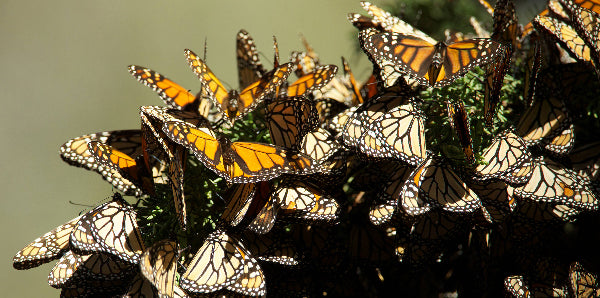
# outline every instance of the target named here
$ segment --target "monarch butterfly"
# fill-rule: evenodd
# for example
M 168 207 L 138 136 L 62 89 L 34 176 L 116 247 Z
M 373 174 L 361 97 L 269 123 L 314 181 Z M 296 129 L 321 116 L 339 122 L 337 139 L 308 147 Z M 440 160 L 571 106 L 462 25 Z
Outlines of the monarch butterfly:
M 105 203 L 95 208 L 84 216 L 80 225 L 87 229 L 95 242 L 91 248 L 97 252 L 105 252 L 114 255 L 127 262 L 136 264 L 139 263 L 139 259 L 145 248 L 137 224 L 136 214 L 132 207 L 122 198 L 120 194 L 115 193 L 111 202 Z M 75 237 L 72 235 L 71 240 Z
M 293 51 L 290 57 L 290 61 L 295 67 L 295 72 L 296 76 L 301 77 L 310 73 L 314 72 L 314 71 L 318 64 L 318 61 L 315 61 L 307 52 L 297 51 Z
M 294 154 L 281 147 L 268 144 L 244 142 L 232 142 L 223 136 L 217 139 L 213 131 L 205 127 L 197 129 L 188 124 L 168 121 L 164 124 L 163 129 L 170 139 L 191 150 L 198 159 L 206 166 L 225 179 L 230 183 L 248 183 L 269 180 L 282 174 L 289 173 L 304 175 L 316 173 L 320 167 L 309 157 L 300 153 Z
M 36 239 L 21 250 L 13 257 L 13 267 L 20 270 L 29 269 L 51 261 L 60 258 L 63 254 L 69 250 L 69 238 L 71 233 L 81 217 L 80 215 L 64 224 L 59 226 L 47 233 Z
M 457 104 L 447 99 L 447 106 L 448 120 L 456 133 L 458 137 L 460 143 L 467 162 L 471 164 L 475 163 L 475 159 L 473 151 L 472 140 L 470 130 L 470 124 L 467 113 L 464 107 L 464 103 L 460 100 Z
M 140 270 L 143 276 L 155 286 L 160 296 L 174 297 L 175 277 L 177 270 L 177 262 L 179 254 L 177 242 L 167 240 L 162 240 L 153 244 L 152 246 L 145 250 L 140 259 Z
M 523 200 L 519 202 L 519 207 L 515 210 L 515 214 L 532 226 L 546 227 L 549 223 L 554 222 L 563 223 L 573 221 L 581 213 L 580 209 L 561 204 L 541 202 L 529 200 Z
M 335 77 L 324 87 L 319 90 L 315 90 L 313 94 L 316 99 L 322 99 L 329 98 L 344 104 L 354 106 L 358 105 L 364 102 L 364 100 L 360 91 L 360 87 L 355 78 L 347 62 L 343 56 L 342 58 L 342 62 L 344 69 L 344 76 L 340 78 L 339 77 Z
M 569 159 L 573 169 L 581 176 L 591 181 L 597 181 L 600 176 L 600 142 L 597 141 L 575 149 L 569 156 Z
M 465 233 L 469 226 L 466 218 L 455 213 L 449 213 L 442 210 L 432 210 L 423 216 L 416 218 L 415 222 L 407 225 L 401 229 L 396 229 L 396 253 L 402 263 L 408 263 L 413 266 L 418 266 L 440 260 L 443 252 L 441 247 L 447 247 L 449 242 Z
M 244 295 L 253 296 L 264 296 L 266 292 L 266 286 L 265 277 L 263 272 L 258 263 L 254 258 L 250 258 L 244 266 L 241 274 L 239 278 L 231 285 L 226 287 L 228 290 L 236 292 Z
M 523 276 L 519 275 L 512 275 L 514 276 L 509 276 L 505 278 L 504 282 L 505 288 L 509 293 L 515 297 L 521 298 L 522 297 L 530 297 L 532 296 L 530 292 L 529 288 L 526 284 Z
M 434 87 L 446 86 L 456 79 L 477 66 L 483 66 L 495 61 L 500 53 L 504 50 L 502 44 L 489 39 L 471 39 L 449 44 L 429 41 L 417 36 L 386 32 L 369 36 L 364 40 L 364 49 L 377 60 L 387 60 L 395 63 L 408 75 L 422 85 Z M 386 65 L 378 65 L 382 68 Z
M 320 65 L 315 67 L 314 71 L 310 73 L 304 75 L 287 87 L 287 97 L 293 97 L 305 95 L 309 95 L 312 91 L 318 90 L 324 87 L 334 78 L 337 71 L 337 66 L 333 65 Z
M 488 13 L 492 16 L 494 15 L 494 8 L 490 3 L 485 0 L 479 0 L 479 3 L 485 8 Z
M 467 186 L 448 166 L 443 164 L 436 158 L 429 156 L 411 173 L 402 188 L 399 199 L 401 203 L 397 205 L 402 207 L 409 215 L 417 215 L 425 213 L 435 206 L 439 206 L 444 210 L 454 213 L 466 213 L 475 211 L 481 207 L 481 201 L 472 189 Z
M 291 63 L 282 64 L 259 80 L 251 84 L 241 91 L 232 90 L 228 92 L 214 74 L 208 67 L 192 50 L 185 49 L 185 55 L 190 66 L 202 83 L 204 92 L 210 97 L 218 108 L 229 121 L 233 121 L 240 118 L 254 109 L 267 96 L 275 92 L 278 87 L 285 82 L 292 69 Z
M 529 107 L 521 117 L 517 126 L 517 134 L 522 137 L 528 146 L 534 146 L 539 144 L 560 154 L 565 154 L 571 150 L 574 140 L 573 128 L 565 108 L 564 103 L 553 95 L 542 95 L 535 100 L 532 106 Z M 546 146 L 553 143 L 557 145 L 553 147 Z M 558 135 L 557 141 L 561 141 L 559 144 L 554 141 Z M 568 134 L 563 136 L 563 130 Z M 560 146 L 561 143 L 565 145 Z
M 486 221 L 492 224 L 503 222 L 517 207 L 517 203 L 512 191 L 508 189 L 509 187 L 505 182 L 499 181 L 493 181 L 485 183 L 484 185 L 475 183 L 469 185 L 479 197 L 482 203 L 482 213 Z
M 475 32 L 476 37 L 481 38 L 490 38 L 491 34 L 485 29 L 479 20 L 472 16 L 469 20 L 471 25 L 473 28 Z
M 111 146 L 95 141 L 91 141 L 88 145 L 96 162 L 101 164 L 113 171 L 119 172 L 124 179 L 121 183 L 125 184 L 129 181 L 139 187 L 146 194 L 151 195 L 155 193 L 153 179 L 151 175 L 142 160 L 140 156 L 135 159 Z
M 589 190 L 587 185 L 571 170 L 565 168 L 549 160 L 536 160 L 536 162 L 531 179 L 524 185 L 514 189 L 514 194 L 521 198 L 545 202 L 563 204 L 572 207 L 594 210 L 598 209 L 599 202 L 593 193 Z
M 373 17 L 373 19 L 377 22 L 381 23 L 385 31 L 410 35 L 412 35 L 422 39 L 432 44 L 436 44 L 436 41 L 423 32 L 415 28 L 398 18 L 393 16 L 388 12 L 370 3 L 370 2 L 363 1 L 359 4 Z
M 343 139 L 347 146 L 358 148 L 361 152 L 374 157 L 398 158 L 407 163 L 417 165 L 426 155 L 424 139 L 424 123 L 425 117 L 412 100 L 407 100 L 400 92 L 389 90 L 379 97 L 358 109 L 348 120 L 342 133 Z
M 334 198 L 325 193 L 318 185 L 307 180 L 287 179 L 282 181 L 273 194 L 275 202 L 279 207 L 281 213 L 288 218 L 295 219 L 299 218 L 301 219 L 323 221 L 332 221 L 336 219 L 339 212 L 339 205 Z
M 348 63 L 344 57 L 342 57 L 342 62 L 345 75 L 347 76 L 350 84 L 350 86 L 353 92 L 352 103 L 353 107 L 361 104 L 364 103 L 365 99 L 363 98 L 361 93 L 360 88 Z
M 533 98 L 536 93 L 536 87 L 538 84 L 538 76 L 540 72 L 542 61 L 542 48 L 540 42 L 535 42 L 534 46 L 530 50 L 528 54 L 527 61 L 527 65 L 526 69 L 523 96 L 528 107 L 533 103 Z
M 581 7 L 589 10 L 592 11 L 597 14 L 600 14 L 600 1 L 596 0 L 572 0 L 572 4 L 573 3 Z
M 221 218 L 234 227 L 240 224 L 240 223 L 244 218 L 249 209 L 256 191 L 256 183 L 246 183 L 242 184 L 238 184 L 234 185 L 228 189 L 223 197 L 228 202 L 226 207 L 221 216 Z
M 489 127 L 493 124 L 493 118 L 497 105 L 500 100 L 500 93 L 505 74 L 509 67 L 512 54 L 512 50 L 507 48 L 501 51 L 496 61 L 491 63 L 486 66 L 485 82 L 484 89 L 484 116 L 486 125 Z
M 181 287 L 193 292 L 206 293 L 214 292 L 224 288 L 252 296 L 264 295 L 265 291 L 265 283 L 264 276 L 261 269 L 256 260 L 251 257 L 242 243 L 237 239 L 228 235 L 224 230 L 217 230 L 208 236 L 201 248 L 197 252 L 180 280 Z
M 513 275 L 505 278 L 504 282 L 506 290 L 512 295 L 519 298 L 524 297 L 567 297 L 567 289 L 563 287 L 559 287 L 559 288 L 544 284 L 538 283 L 530 286 L 524 276 L 520 275 Z
M 326 130 L 322 128 L 318 128 L 311 132 L 307 133 L 304 137 L 300 146 L 300 152 L 306 154 L 318 163 L 322 164 L 336 153 L 341 149 L 341 145 L 337 141 L 333 139 L 332 135 Z
M 425 116 L 416 103 L 410 101 L 390 110 L 378 119 L 368 124 L 367 129 L 368 134 L 361 139 L 359 145 L 363 151 L 372 156 L 397 158 L 413 166 L 419 164 L 426 156 L 424 129 Z M 378 154 L 375 149 L 380 146 L 382 150 Z M 368 137 L 372 134 L 374 138 Z
M 143 191 L 127 179 L 122 176 L 120 171 L 116 171 L 104 165 L 97 162 L 93 157 L 89 147 L 88 143 L 92 141 L 96 141 L 107 144 L 128 155 L 136 157 L 142 155 L 143 150 L 142 141 L 143 138 L 140 130 L 120 130 L 116 131 L 109 131 L 101 132 L 85 135 L 69 140 L 60 147 L 60 155 L 63 160 L 71 165 L 94 171 L 98 173 L 106 180 L 126 195 L 142 196 Z
M 470 226 L 466 220 L 465 222 L 466 216 L 455 213 L 449 213 L 439 209 L 428 212 L 425 216 L 417 218 L 414 222 L 409 221 L 410 235 L 411 240 L 415 242 L 422 241 L 432 243 L 442 243 L 454 239 L 462 233 L 465 233 Z
M 128 67 L 130 74 L 141 83 L 151 88 L 158 93 L 168 107 L 175 109 L 191 111 L 207 118 L 210 110 L 210 102 L 202 98 L 202 94 L 194 95 L 186 89 L 178 84 L 165 77 L 159 73 L 150 69 L 135 65 L 130 65 Z
M 385 29 L 383 28 L 381 23 L 370 17 L 364 16 L 360 14 L 354 13 L 349 13 L 347 16 L 348 21 L 352 23 L 352 25 L 358 29 L 358 30 L 362 30 L 370 28 L 372 28 L 376 29 L 380 31 L 384 31 Z
M 307 133 L 315 128 L 318 124 L 318 112 L 313 101 L 300 97 L 284 98 L 280 97 L 266 105 L 266 112 L 265 116 L 267 126 L 269 130 L 271 138 L 273 144 L 279 146 L 292 149 L 299 149 L 301 141 Z
M 311 183 L 289 178 L 291 179 L 284 179 L 273 193 L 276 203 L 279 205 L 282 212 L 307 211 L 314 208 L 321 196 L 316 188 L 317 186 Z
M 275 230 L 265 235 L 260 235 L 255 233 L 245 232 L 242 240 L 250 252 L 260 260 L 270 262 L 274 262 L 282 265 L 291 266 L 299 265 L 299 255 L 295 246 L 287 236 L 279 230 Z
M 484 150 L 483 159 L 487 164 L 478 165 L 475 170 L 475 179 L 480 180 L 487 180 L 497 178 L 512 184 L 521 184 L 527 182 L 531 177 L 531 169 L 532 157 L 528 150 L 524 141 L 512 131 L 507 130 L 501 133 L 493 140 L 491 145 Z
M 600 61 L 600 15 L 569 2 L 565 1 L 568 8 L 571 12 L 571 17 L 577 25 L 576 30 L 581 33 L 580 35 L 584 37 L 590 47 L 593 60 L 595 66 L 599 66 L 598 62 Z
M 294 64 L 296 68 L 295 73 L 298 77 L 304 76 L 314 72 L 316 68 L 319 64 L 319 57 L 302 34 L 299 35 L 306 50 L 301 52 L 297 51 L 293 51 L 291 55 L 290 61 Z
M 148 148 L 144 153 L 144 158 L 149 161 L 151 154 L 160 160 L 165 160 L 168 171 L 168 182 L 172 189 L 175 209 L 181 227 L 185 230 L 187 225 L 187 216 L 183 184 L 185 168 L 185 162 L 187 159 L 187 151 L 183 148 L 170 140 L 162 130 L 162 125 L 167 121 L 179 121 L 192 124 L 196 126 L 205 125 L 210 125 L 208 121 L 204 117 L 187 112 L 174 110 L 155 106 L 143 106 L 139 108 L 142 121 L 142 131 L 145 131 L 144 138 Z
M 551 17 L 537 15 L 534 20 L 534 25 L 539 27 L 555 37 L 574 55 L 579 59 L 590 62 L 596 67 L 599 65 L 598 57 L 596 52 L 588 46 L 584 39 L 580 36 L 574 28 L 566 23 Z
M 377 93 L 377 87 L 380 83 L 386 88 L 393 87 L 391 86 L 405 84 L 406 78 L 402 69 L 399 65 L 386 56 L 367 55 L 373 66 L 373 74 L 365 84 L 366 87 L 371 87 L 371 89 L 366 90 L 369 98 L 375 96 Z M 372 28 L 368 28 L 359 32 L 359 43 L 361 48 L 364 52 L 368 52 L 367 43 L 367 38 L 380 33 L 378 31 Z
M 126 295 L 123 295 L 124 298 L 145 297 L 158 297 L 158 292 L 157 290 L 148 279 L 145 278 L 141 272 L 138 272 L 131 282 L 130 286 L 126 291 Z M 184 295 L 180 295 L 179 297 L 187 297 L 187 295 L 181 291 L 178 293 Z
M 258 51 L 254 41 L 247 31 L 241 28 L 236 37 L 236 51 L 239 82 L 239 88 L 243 89 L 262 78 L 266 73 L 261 62 L 259 60 Z
M 48 277 L 48 283 L 52 286 L 58 288 L 64 288 L 88 280 L 101 280 L 103 281 L 126 280 L 132 277 L 135 272 L 131 264 L 112 258 L 110 255 L 97 253 L 88 255 L 78 255 L 69 250 L 57 263 L 51 271 Z
M 345 104 L 340 102 L 334 99 L 330 98 L 319 97 L 319 94 L 315 99 L 315 106 L 318 112 L 319 118 L 319 123 L 323 124 L 327 122 L 344 110 L 349 107 Z M 314 92 L 317 93 L 319 92 Z
M 550 0 L 548 3 L 548 9 L 546 10 L 549 10 L 548 15 L 550 12 L 552 13 L 557 17 L 560 19 L 565 20 L 569 20 L 570 18 L 569 14 L 565 9 L 562 1 L 554 0 Z M 539 14 L 544 16 L 543 12 Z
M 512 48 L 508 50 L 510 56 L 512 49 L 517 49 L 521 48 L 521 45 L 516 38 L 521 35 L 519 25 L 516 14 L 514 2 L 511 0 L 502 0 L 496 2 L 493 13 L 493 29 L 491 39 L 494 40 L 512 45 Z
M 375 225 L 380 225 L 389 221 L 395 213 L 398 200 L 403 185 L 408 178 L 412 170 L 411 168 L 400 164 L 394 164 L 391 171 L 382 186 L 383 186 L 376 197 L 378 197 L 377 201 L 383 202 L 370 208 L 369 217 L 370 221 Z
M 102 251 L 102 248 L 95 239 L 91 232 L 91 217 L 93 217 L 95 208 L 93 209 L 80 217 L 80 218 L 76 225 L 70 234 L 69 241 L 71 250 L 79 254 L 84 255 L 96 252 Z
M 248 226 L 248 229 L 258 234 L 265 234 L 269 232 L 274 226 L 279 208 L 279 205 L 275 204 L 273 196 L 268 193 L 260 195 L 267 199 L 260 201 L 265 202 L 260 210 L 256 216 Z
M 570 265 L 569 270 L 569 275 L 570 287 L 575 297 L 585 297 L 600 296 L 600 286 L 598 282 L 597 274 L 587 271 L 579 262 L 575 262 Z
M 271 200 L 272 185 L 268 180 L 256 183 L 248 183 L 235 185 L 228 189 L 224 197 L 228 200 L 228 204 L 221 217 L 232 226 L 245 226 L 257 233 L 262 234 L 267 233 L 273 227 L 275 220 L 275 211 L 273 211 L 273 204 Z

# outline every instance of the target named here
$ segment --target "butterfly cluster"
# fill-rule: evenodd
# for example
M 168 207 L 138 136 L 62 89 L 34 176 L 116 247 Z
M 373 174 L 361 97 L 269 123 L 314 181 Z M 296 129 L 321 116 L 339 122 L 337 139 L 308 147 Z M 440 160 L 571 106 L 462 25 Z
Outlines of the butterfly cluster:
M 441 42 L 369 2 L 360 2 L 369 15 L 350 13 L 347 20 L 358 29 L 358 42 L 374 68 L 367 81 L 359 84 L 344 57 L 340 66 L 322 63 L 314 49 L 303 39 L 305 50 L 292 52 L 289 61 L 281 64 L 276 39 L 271 69 L 261 62 L 256 44 L 248 32 L 240 30 L 235 39 L 240 89 L 226 88 L 203 58 L 190 49 L 184 49 L 185 61 L 201 83 L 196 94 L 152 69 L 135 65 L 127 67 L 134 78 L 155 91 L 167 106 L 142 106 L 139 111 L 140 129 L 97 132 L 70 139 L 60 149 L 60 157 L 69 164 L 96 172 L 118 190 L 110 201 L 89 210 L 33 241 L 14 257 L 13 267 L 26 270 L 59 258 L 48 278 L 49 285 L 61 289 L 61 297 L 82 297 L 295 296 L 380 296 L 402 293 L 408 296 L 466 295 L 479 296 L 503 293 L 518 297 L 544 295 L 585 297 L 600 295 L 600 261 L 594 248 L 582 248 L 596 233 L 593 226 L 599 223 L 600 143 L 593 129 L 600 126 L 595 113 L 586 113 L 597 102 L 600 47 L 600 3 L 595 0 L 551 0 L 546 9 L 525 26 L 519 25 L 512 0 L 498 0 L 494 6 L 479 0 L 491 14 L 491 31 L 471 17 L 475 33 L 450 33 Z M 122 195 L 139 197 L 137 204 L 129 204 Z

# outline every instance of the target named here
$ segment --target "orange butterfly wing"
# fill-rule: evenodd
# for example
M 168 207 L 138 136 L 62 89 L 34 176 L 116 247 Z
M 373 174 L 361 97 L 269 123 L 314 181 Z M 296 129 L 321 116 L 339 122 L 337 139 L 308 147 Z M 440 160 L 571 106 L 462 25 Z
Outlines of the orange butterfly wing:
M 166 104 L 170 107 L 179 109 L 193 103 L 196 97 L 185 88 L 165 77 L 159 73 L 147 68 L 135 65 L 131 65 L 128 67 L 130 73 L 140 82 L 156 91 Z
M 189 64 L 193 71 L 198 77 L 202 83 L 202 87 L 209 97 L 213 100 L 215 104 L 223 113 L 228 114 L 229 100 L 229 95 L 227 90 L 203 61 L 193 51 L 186 49 L 184 53 Z
M 316 67 L 314 72 L 307 75 L 303 76 L 296 81 L 288 87 L 288 91 L 287 93 L 289 97 L 300 96 L 321 88 L 328 84 L 333 78 L 337 72 L 337 66 L 333 65 L 325 65 Z
M 164 123 L 163 130 L 168 136 L 172 140 L 192 150 L 197 158 L 205 165 L 220 175 L 226 172 L 224 162 L 222 149 L 213 132 L 209 129 L 205 127 L 196 129 L 183 123 L 169 121 Z
M 242 183 L 269 180 L 278 176 L 283 173 L 306 174 L 311 174 L 317 171 L 318 167 L 314 161 L 309 157 L 303 154 L 293 154 L 282 148 L 274 145 L 248 142 L 233 142 L 230 148 L 235 153 L 234 162 L 235 165 L 231 174 L 232 183 Z
M 239 96 L 238 111 L 236 118 L 238 118 L 253 110 L 267 95 L 275 93 L 278 87 L 282 85 L 287 79 L 293 69 L 293 65 L 290 63 L 286 63 L 279 66 L 271 72 L 264 75 L 260 80 L 253 83 L 240 92 Z

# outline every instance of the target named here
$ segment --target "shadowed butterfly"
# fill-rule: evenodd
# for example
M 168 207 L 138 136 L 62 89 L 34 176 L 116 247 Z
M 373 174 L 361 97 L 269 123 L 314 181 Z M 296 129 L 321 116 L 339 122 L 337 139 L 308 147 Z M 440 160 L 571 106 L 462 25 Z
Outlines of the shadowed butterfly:
M 576 297 L 585 297 L 600 296 L 600 286 L 597 275 L 587 270 L 578 262 L 575 262 L 570 265 L 569 270 L 569 276 L 570 286 L 573 293 Z
M 48 277 L 48 283 L 53 287 L 58 288 L 62 288 L 70 286 L 82 281 L 89 280 L 99 280 L 106 281 L 128 279 L 132 277 L 135 272 L 132 264 L 122 261 L 107 254 L 97 253 L 86 255 L 79 255 L 69 250 L 58 262 L 51 271 Z
M 101 164 L 113 171 L 119 172 L 123 179 L 122 183 L 126 185 L 128 182 L 137 186 L 146 194 L 151 195 L 155 193 L 153 179 L 147 168 L 141 156 L 134 158 L 109 145 L 101 143 L 97 141 L 91 141 L 88 145 L 93 157 L 97 163 Z M 125 186 L 120 187 L 118 185 L 119 190 Z
M 429 211 L 434 207 L 438 206 L 442 209 L 454 213 L 467 213 L 475 211 L 481 207 L 481 202 L 476 193 L 453 172 L 450 167 L 430 155 L 427 159 L 412 172 L 403 186 L 399 199 L 401 203 L 397 205 L 402 207 L 409 215 L 417 215 L 425 213 Z
M 531 178 L 532 168 L 532 157 L 527 148 L 524 141 L 512 131 L 504 131 L 492 141 L 492 143 L 484 152 L 482 156 L 485 164 L 478 165 L 475 171 L 474 179 L 479 180 L 487 180 L 497 178 L 512 184 L 521 184 L 527 182 Z
M 155 286 L 160 296 L 173 297 L 175 290 L 175 279 L 177 271 L 177 263 L 179 255 L 178 245 L 174 241 L 166 240 L 162 240 L 155 243 L 150 247 L 145 250 L 140 259 L 140 270 L 143 276 Z
M 135 264 L 139 263 L 139 259 L 145 248 L 137 223 L 137 217 L 133 207 L 126 202 L 119 193 L 115 193 L 111 202 L 105 203 L 95 208 L 84 215 L 71 235 L 71 242 L 74 246 L 84 252 L 103 252 L 111 254 L 119 258 L 124 261 Z
M 69 238 L 73 230 L 82 216 L 79 216 L 66 223 L 57 227 L 51 231 L 34 240 L 34 241 L 26 246 L 15 255 L 13 259 L 13 267 L 20 270 L 32 268 L 59 258 L 66 252 L 69 250 Z
M 244 294 L 255 296 L 264 295 L 266 287 L 263 272 L 255 259 L 251 257 L 244 245 L 237 239 L 228 235 L 224 230 L 217 230 L 209 235 L 188 266 L 184 274 L 181 276 L 180 283 L 183 288 L 193 292 L 202 293 L 208 293 L 217 291 L 224 288 Z
M 143 138 L 140 130 L 118 130 L 112 131 L 100 132 L 81 136 L 68 141 L 60 147 L 60 155 L 63 160 L 71 165 L 94 171 L 100 174 L 101 176 L 115 187 L 127 195 L 141 196 L 143 193 L 141 189 L 130 181 L 122 176 L 119 170 L 114 170 L 110 167 L 97 162 L 93 156 L 88 144 L 93 141 L 97 141 L 110 146 L 129 156 L 141 156 L 144 152 L 142 143 Z
M 598 200 L 585 182 L 575 172 L 549 160 L 536 160 L 531 179 L 525 185 L 514 188 L 514 194 L 521 198 L 544 202 L 563 204 L 571 207 L 582 208 L 590 210 L 597 210 L 599 204 Z
M 596 48 L 592 49 L 573 27 L 566 23 L 558 19 L 547 16 L 543 16 L 537 15 L 534 20 L 534 25 L 552 35 L 574 55 L 579 59 L 590 62 L 597 68 L 600 64 Z
M 451 126 L 454 130 L 458 138 L 467 162 L 471 164 L 475 163 L 475 158 L 473 150 L 472 140 L 470 130 L 470 124 L 467 113 L 464 106 L 464 104 L 461 100 L 457 103 L 447 100 L 447 106 L 448 120 Z
M 307 133 L 315 128 L 318 124 L 318 113 L 314 102 L 303 97 L 295 97 L 289 98 L 279 97 L 266 105 L 266 123 L 270 133 L 272 144 L 292 149 L 299 149 L 301 141 Z

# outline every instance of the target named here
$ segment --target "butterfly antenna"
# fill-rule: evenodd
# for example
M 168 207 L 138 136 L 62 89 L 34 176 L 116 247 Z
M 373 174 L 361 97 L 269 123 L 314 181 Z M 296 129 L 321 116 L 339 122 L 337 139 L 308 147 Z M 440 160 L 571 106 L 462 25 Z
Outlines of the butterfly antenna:
M 204 53 L 203 60 L 205 64 L 207 60 L 207 37 L 205 37 L 204 48 Z
M 91 208 L 95 207 L 90 205 L 85 204 L 77 203 L 70 200 L 68 202 L 73 205 L 76 206 L 81 206 Z M 80 213 L 80 215 L 82 211 L 83 212 L 82 210 Z
M 299 35 L 305 48 L 308 55 L 309 56 L 315 60 L 315 63 L 318 63 L 318 56 L 314 50 L 310 45 L 303 34 L 301 33 L 299 33 Z
M 142 200 L 142 198 L 138 198 L 136 202 L 136 203 L 132 206 L 137 209 L 139 205 L 139 204 Z
M 273 36 L 274 48 L 274 68 L 280 67 L 279 66 L 279 53 L 278 44 L 275 36 Z
M 216 197 L 217 197 L 222 201 L 225 203 L 227 203 L 225 199 L 219 194 L 215 192 Z

